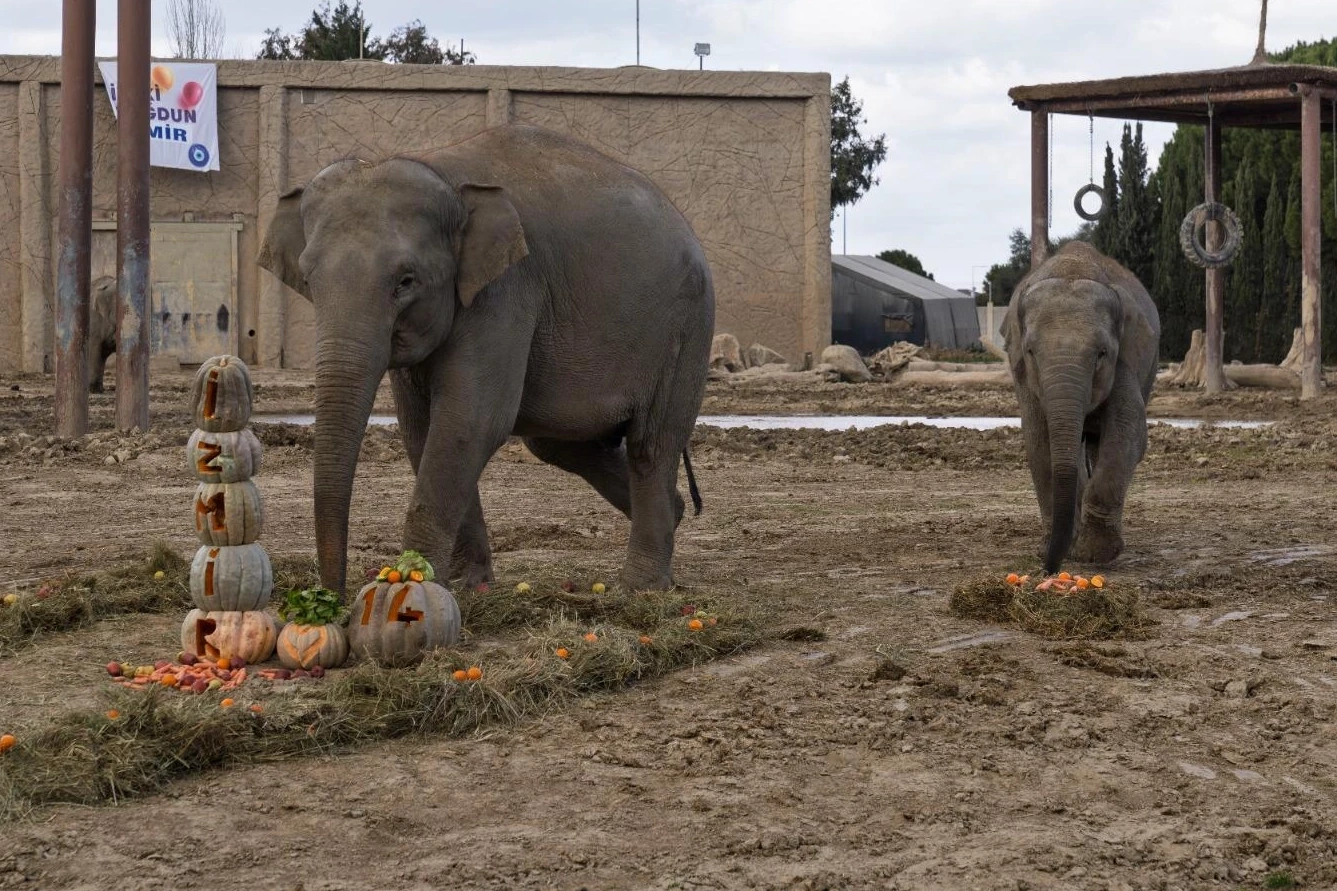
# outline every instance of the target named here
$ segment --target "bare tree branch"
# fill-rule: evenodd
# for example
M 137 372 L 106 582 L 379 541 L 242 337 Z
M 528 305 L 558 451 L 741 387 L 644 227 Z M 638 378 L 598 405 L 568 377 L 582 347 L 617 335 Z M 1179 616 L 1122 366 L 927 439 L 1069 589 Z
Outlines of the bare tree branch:
M 226 28 L 223 12 L 214 0 L 168 0 L 167 17 L 168 30 L 174 56 L 178 58 L 204 59 L 217 58 L 222 55 Z

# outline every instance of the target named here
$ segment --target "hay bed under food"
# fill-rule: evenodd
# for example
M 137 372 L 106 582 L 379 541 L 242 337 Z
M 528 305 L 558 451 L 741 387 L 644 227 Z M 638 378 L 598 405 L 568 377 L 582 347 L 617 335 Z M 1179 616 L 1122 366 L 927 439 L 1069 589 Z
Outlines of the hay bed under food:
M 1032 585 L 1013 586 L 998 578 L 984 578 L 969 582 L 957 588 L 949 600 L 949 610 L 964 618 L 1011 623 L 1030 633 L 1049 639 L 1072 640 L 1140 637 L 1154 623 L 1147 615 L 1137 592 L 1116 587 L 1090 588 L 1065 593 L 1038 590 Z
M 390 669 L 366 662 L 318 681 L 297 682 L 281 696 L 269 696 L 270 682 L 252 680 L 231 694 L 237 704 L 221 708 L 222 694 L 183 696 L 170 691 L 109 688 L 99 709 L 68 712 L 0 758 L 0 818 L 16 818 L 45 803 L 99 804 L 156 791 L 174 779 L 209 768 L 278 760 L 343 750 L 364 742 L 420 733 L 460 736 L 533 718 L 580 697 L 609 690 L 746 649 L 763 639 L 757 615 L 733 607 L 751 598 L 729 596 L 729 588 L 634 594 L 611 588 L 602 596 L 563 591 L 559 575 L 527 576 L 533 591 L 523 595 L 514 591 L 514 582 L 493 586 L 490 592 L 461 592 L 461 606 L 476 625 L 466 628 L 471 635 L 487 634 L 491 649 L 437 650 L 412 669 Z M 453 671 L 475 664 L 483 668 L 481 681 L 455 682 Z M 688 624 L 692 615 L 715 616 L 717 623 L 692 632 Z M 120 712 L 116 719 L 107 718 L 107 708 Z M 569 651 L 566 659 L 556 656 L 558 647 Z

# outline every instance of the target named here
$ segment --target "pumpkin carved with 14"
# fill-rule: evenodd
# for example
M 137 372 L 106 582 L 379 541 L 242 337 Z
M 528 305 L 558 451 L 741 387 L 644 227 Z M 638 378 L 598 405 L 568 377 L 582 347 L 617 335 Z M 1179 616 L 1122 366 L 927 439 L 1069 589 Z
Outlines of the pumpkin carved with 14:
M 353 604 L 349 627 L 349 643 L 354 653 L 387 665 L 397 666 L 415 663 L 429 649 L 458 643 L 461 624 L 459 607 L 449 590 L 433 582 L 408 581 L 399 583 L 385 581 L 368 584 L 360 590 Z

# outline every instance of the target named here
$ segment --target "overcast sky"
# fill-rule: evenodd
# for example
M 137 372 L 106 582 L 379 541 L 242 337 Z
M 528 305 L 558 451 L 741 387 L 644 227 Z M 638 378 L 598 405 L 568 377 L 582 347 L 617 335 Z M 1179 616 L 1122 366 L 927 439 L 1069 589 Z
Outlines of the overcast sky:
M 1026 226 L 1029 213 L 1029 116 L 1012 107 L 1006 91 L 1016 85 L 1230 66 L 1248 62 L 1256 45 L 1259 0 L 640 0 L 641 63 L 662 68 L 695 67 L 694 42 L 712 44 L 706 67 L 715 69 L 821 71 L 838 80 L 847 75 L 867 114 L 866 133 L 886 133 L 889 153 L 878 174 L 882 182 L 848 213 L 848 253 L 868 253 L 899 247 L 918 255 L 939 281 L 960 288 L 982 279 L 984 267 L 1006 258 L 1009 230 Z M 636 62 L 636 0 L 499 0 L 465 2 L 364 0 L 367 18 L 377 36 L 417 17 L 444 43 L 464 43 L 483 63 L 613 67 Z M 1088 121 L 1081 117 L 1057 116 L 1053 129 L 1054 234 L 1068 233 L 1080 222 L 1071 209 L 1071 195 L 1089 179 Z M 316 4 L 302 0 L 223 0 L 229 56 L 253 56 L 267 27 L 297 30 Z M 59 53 L 60 0 L 1 0 L 0 53 Z M 1271 0 L 1268 49 L 1337 35 L 1337 3 L 1332 0 Z M 98 0 L 98 54 L 115 54 L 114 0 Z M 1106 140 L 1118 145 L 1121 122 L 1095 119 L 1097 178 Z M 155 0 L 154 52 L 169 55 L 163 0 Z M 1172 128 L 1150 123 L 1145 129 L 1153 164 Z M 833 251 L 843 251 L 840 214 L 833 221 Z

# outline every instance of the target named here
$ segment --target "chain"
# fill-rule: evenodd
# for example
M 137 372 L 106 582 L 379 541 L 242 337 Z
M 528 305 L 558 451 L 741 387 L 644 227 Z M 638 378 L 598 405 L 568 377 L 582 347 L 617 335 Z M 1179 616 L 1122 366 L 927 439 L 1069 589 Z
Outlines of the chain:
M 1047 202 L 1048 208 L 1047 226 L 1052 228 L 1053 206 L 1053 113 L 1048 113 L 1048 124 L 1047 128 L 1048 140 L 1048 171 L 1047 180 L 1049 193 Z
M 1094 184 L 1094 131 L 1093 114 L 1088 111 L 1089 127 L 1089 156 L 1090 160 L 1089 167 L 1089 182 Z
M 1207 102 L 1208 120 L 1205 137 L 1204 176 L 1204 201 L 1209 202 L 1213 200 L 1208 191 L 1209 173 L 1211 168 L 1212 150 L 1212 135 L 1214 119 L 1214 106 L 1209 96 Z M 1221 186 L 1217 182 L 1218 191 Z M 1219 170 L 1217 176 L 1219 180 Z

